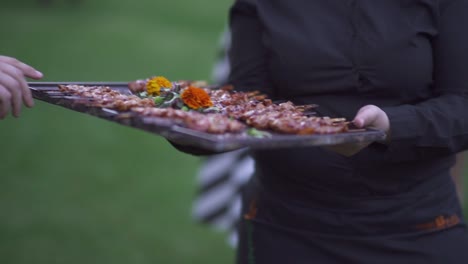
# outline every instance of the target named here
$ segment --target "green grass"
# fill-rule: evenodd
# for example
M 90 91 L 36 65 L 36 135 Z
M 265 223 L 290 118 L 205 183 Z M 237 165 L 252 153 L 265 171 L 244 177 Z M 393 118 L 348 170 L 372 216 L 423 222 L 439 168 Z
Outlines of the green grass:
M 231 263 L 234 253 L 225 243 L 225 236 L 193 222 L 190 213 L 191 202 L 195 192 L 194 177 L 200 159 L 175 151 L 163 138 L 37 101 L 34 109 L 24 109 L 20 119 L 9 118 L 0 123 L 0 263 L 80 263 Z M 171 79 L 208 79 L 215 56 L 219 34 L 225 25 L 226 15 L 231 0 L 207 1 L 117 0 L 84 1 L 78 8 L 59 0 L 50 8 L 39 8 L 35 1 L 6 0 L 0 6 L 0 53 L 16 57 L 44 71 L 47 81 L 127 81 L 156 74 L 164 75 Z

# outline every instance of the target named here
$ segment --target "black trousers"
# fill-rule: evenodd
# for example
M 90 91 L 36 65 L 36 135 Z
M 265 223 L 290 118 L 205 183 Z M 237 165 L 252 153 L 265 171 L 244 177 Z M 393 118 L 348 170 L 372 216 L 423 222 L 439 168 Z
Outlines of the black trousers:
M 238 228 L 239 234 L 239 241 L 236 264 L 282 264 L 286 263 L 301 264 L 317 263 L 322 264 L 444 264 L 461 264 L 468 263 L 468 230 L 463 221 L 450 227 L 426 232 L 420 232 L 378 235 L 359 236 L 346 234 L 340 235 L 340 231 L 332 235 L 320 232 L 321 227 L 314 228 L 315 232 L 300 227 L 294 222 L 290 225 L 277 225 L 273 222 L 264 221 L 260 204 L 258 210 L 252 202 L 258 200 L 258 192 L 256 178 L 254 177 L 243 191 L 243 215 Z M 371 219 L 376 216 L 370 215 Z

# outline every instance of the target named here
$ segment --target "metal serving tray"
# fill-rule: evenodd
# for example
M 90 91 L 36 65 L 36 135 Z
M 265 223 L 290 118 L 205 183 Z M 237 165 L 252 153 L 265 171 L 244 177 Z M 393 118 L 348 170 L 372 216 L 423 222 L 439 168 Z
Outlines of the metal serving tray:
M 69 109 L 91 115 L 124 125 L 150 132 L 165 138 L 179 144 L 200 148 L 210 151 L 217 152 L 223 152 L 248 147 L 258 149 L 265 149 L 318 146 L 335 145 L 344 143 L 359 142 L 366 142 L 384 140 L 386 136 L 384 132 L 375 130 L 357 130 L 344 133 L 320 135 L 321 134 L 305 135 L 288 135 L 269 132 L 270 136 L 260 138 L 249 135 L 247 133 L 237 134 L 232 134 L 228 133 L 219 135 L 202 132 L 186 128 L 179 125 L 173 120 L 165 118 L 148 117 L 142 116 L 132 112 L 120 112 L 113 109 L 109 109 L 100 107 L 88 106 L 92 101 L 86 98 L 67 94 L 60 92 L 58 88 L 59 84 L 65 85 L 70 84 L 97 86 L 107 86 L 111 88 L 127 94 L 131 94 L 126 83 L 122 82 L 28 82 L 34 98 L 43 101 Z

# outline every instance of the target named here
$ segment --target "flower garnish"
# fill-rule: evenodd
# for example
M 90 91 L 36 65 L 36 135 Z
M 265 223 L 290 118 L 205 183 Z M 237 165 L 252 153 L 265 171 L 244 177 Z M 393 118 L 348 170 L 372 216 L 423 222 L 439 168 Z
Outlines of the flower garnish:
M 181 98 L 185 105 L 192 109 L 196 109 L 205 108 L 213 106 L 213 104 L 210 97 L 206 91 L 204 89 L 195 87 L 194 86 L 190 86 L 184 90 L 181 94 Z
M 148 95 L 157 96 L 160 94 L 161 90 L 161 88 L 170 88 L 172 87 L 172 83 L 167 79 L 166 78 L 161 76 L 157 76 L 150 79 L 146 84 L 146 90 Z

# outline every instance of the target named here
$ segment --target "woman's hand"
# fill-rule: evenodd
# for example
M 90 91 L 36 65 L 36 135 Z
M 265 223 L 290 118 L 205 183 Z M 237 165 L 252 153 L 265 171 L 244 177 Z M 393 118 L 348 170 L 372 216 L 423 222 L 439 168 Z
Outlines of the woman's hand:
M 390 123 L 387 114 L 383 110 L 378 107 L 374 105 L 366 105 L 360 109 L 353 120 L 353 124 L 358 128 L 370 128 L 383 131 L 388 134 L 390 127 Z M 359 143 L 348 143 L 325 147 L 330 150 L 338 153 L 345 156 L 351 156 L 357 153 L 372 143 L 373 142 L 363 142 Z
M 43 77 L 42 73 L 36 70 L 32 67 L 14 58 L 0 55 L 0 119 L 4 119 L 11 110 L 14 117 L 19 117 L 21 111 L 22 101 L 27 107 L 32 107 L 34 103 L 31 92 L 25 78 L 28 77 L 35 79 L 39 79 Z
M 390 126 L 389 120 L 387 114 L 383 110 L 378 107 L 374 105 L 366 105 L 359 110 L 354 119 L 353 122 L 354 125 L 359 128 L 372 128 L 378 130 L 385 131 L 383 132 L 388 133 Z

